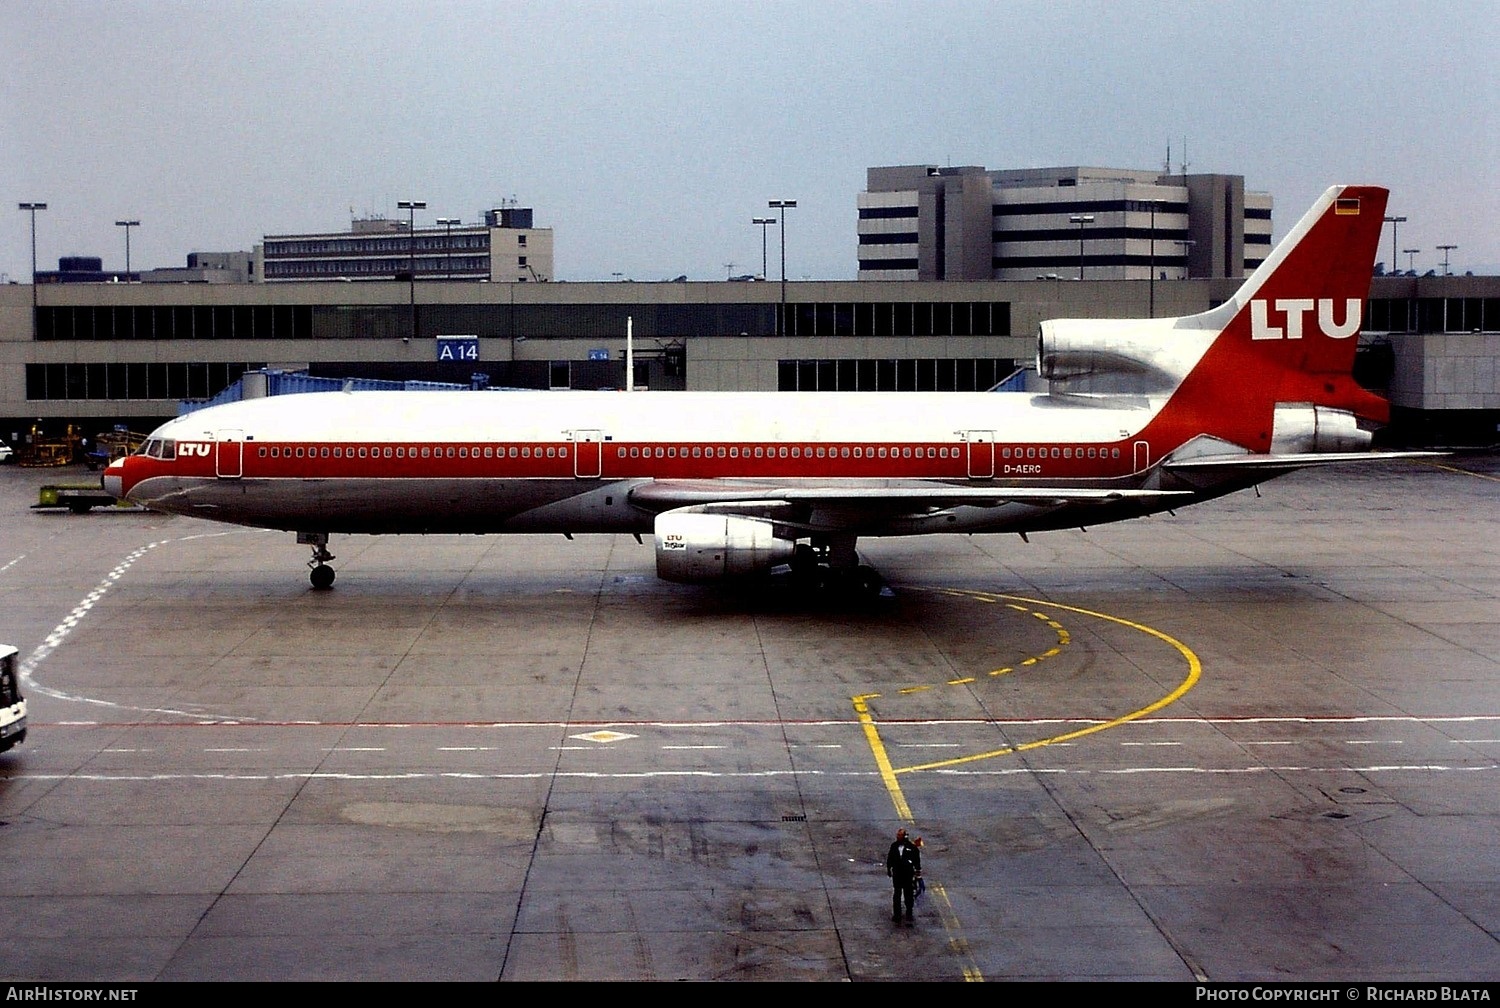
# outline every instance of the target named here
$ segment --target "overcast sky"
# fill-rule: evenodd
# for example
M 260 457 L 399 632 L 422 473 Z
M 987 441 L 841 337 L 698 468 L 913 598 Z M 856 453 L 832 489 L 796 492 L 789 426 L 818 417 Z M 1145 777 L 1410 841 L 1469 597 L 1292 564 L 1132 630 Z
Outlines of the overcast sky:
M 347 230 L 352 216 L 404 217 L 397 200 L 427 200 L 418 227 L 442 215 L 471 221 L 511 198 L 555 232 L 557 280 L 716 278 L 759 271 L 767 199 L 796 199 L 785 232 L 788 277 L 839 280 L 856 276 L 856 198 L 870 166 L 916 163 L 1010 168 L 1073 165 L 1158 169 L 1170 150 L 1174 168 L 1243 175 L 1248 188 L 1273 194 L 1277 239 L 1328 185 L 1348 181 L 1390 186 L 1390 213 L 1409 217 L 1398 233 L 1401 267 L 1440 268 L 1447 243 L 1452 271 L 1500 272 L 1500 10 L 1495 0 L 1444 2 L 1118 2 L 922 0 L 918 2 L 335 2 L 307 0 L 211 4 L 162 0 L 1 0 L 0 174 L 11 207 L 0 218 L 0 273 L 24 283 L 30 276 L 30 219 L 17 202 L 48 202 L 36 218 L 38 268 L 55 268 L 60 255 L 90 255 L 124 268 L 124 218 L 142 222 L 130 231 L 132 267 L 183 266 L 187 252 L 249 250 L 266 234 Z M 770 230 L 770 277 L 780 276 L 778 234 Z

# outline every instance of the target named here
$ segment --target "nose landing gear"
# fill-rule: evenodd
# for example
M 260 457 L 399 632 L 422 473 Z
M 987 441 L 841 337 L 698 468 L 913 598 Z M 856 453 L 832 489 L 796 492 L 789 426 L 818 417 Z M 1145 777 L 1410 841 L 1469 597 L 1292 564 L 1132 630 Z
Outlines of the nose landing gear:
M 297 533 L 298 544 L 311 545 L 313 554 L 308 562 L 310 570 L 310 583 L 314 589 L 323 590 L 330 588 L 335 580 L 335 570 L 326 563 L 336 558 L 327 548 L 328 533 Z

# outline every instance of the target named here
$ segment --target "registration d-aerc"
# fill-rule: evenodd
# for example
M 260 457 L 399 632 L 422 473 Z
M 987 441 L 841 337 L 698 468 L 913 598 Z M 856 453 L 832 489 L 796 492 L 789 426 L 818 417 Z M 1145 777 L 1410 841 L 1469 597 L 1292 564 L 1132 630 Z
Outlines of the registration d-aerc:
M 1131 519 L 1231 493 L 1300 467 L 1381 460 L 1398 454 L 1372 451 L 1372 431 L 1388 421 L 1388 402 L 1355 384 L 1351 373 L 1388 193 L 1381 187 L 1343 184 L 1326 191 L 1229 301 L 1204 313 L 1171 319 L 1047 321 L 1040 326 L 1037 365 L 1050 393 L 916 393 L 476 391 L 307 393 L 242 401 L 199 410 L 159 426 L 139 453 L 111 463 L 102 479 L 107 492 L 153 510 L 290 532 L 314 551 L 309 564 L 314 588 L 333 584 L 329 534 L 472 533 L 653 534 L 657 575 L 675 582 L 702 582 L 769 572 L 780 567 L 878 592 L 880 576 L 858 560 L 857 538 L 952 533 L 1027 533 Z M 1130 393 L 1075 390 L 1113 376 L 1129 378 Z

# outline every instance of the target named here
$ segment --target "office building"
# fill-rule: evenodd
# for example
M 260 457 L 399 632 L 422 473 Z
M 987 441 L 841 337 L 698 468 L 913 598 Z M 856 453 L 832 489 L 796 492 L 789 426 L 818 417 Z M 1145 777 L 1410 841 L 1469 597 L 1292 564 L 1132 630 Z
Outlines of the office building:
M 861 280 L 966 280 L 1087 279 L 1091 280 L 1243 278 L 1271 252 L 1271 195 L 1246 191 L 1242 176 L 1209 174 L 1191 175 L 1103 168 L 1069 167 L 1014 170 L 910 165 L 868 168 L 866 190 L 858 195 L 858 275 Z

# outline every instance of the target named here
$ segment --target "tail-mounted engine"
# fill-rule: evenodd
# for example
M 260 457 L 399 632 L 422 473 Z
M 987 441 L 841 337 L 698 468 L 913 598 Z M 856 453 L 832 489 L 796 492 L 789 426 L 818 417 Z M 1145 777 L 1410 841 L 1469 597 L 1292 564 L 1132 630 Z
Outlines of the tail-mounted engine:
M 1371 433 L 1360 428 L 1355 414 L 1346 410 L 1306 403 L 1277 403 L 1274 410 L 1271 450 L 1273 454 L 1362 451 L 1368 450 L 1374 440 Z
M 772 522 L 734 515 L 712 514 L 683 511 L 670 511 L 658 515 L 655 521 L 655 546 L 657 575 L 664 580 L 683 583 L 706 582 L 766 573 L 776 566 L 790 562 L 794 548 L 793 542 L 775 537 Z
M 1051 382 L 1054 391 L 1136 393 L 1163 392 L 1173 390 L 1201 356 L 1208 343 L 1208 335 L 1197 329 L 1168 330 L 1171 320 L 1047 320 L 1039 326 L 1037 342 L 1037 369 L 1039 376 Z

